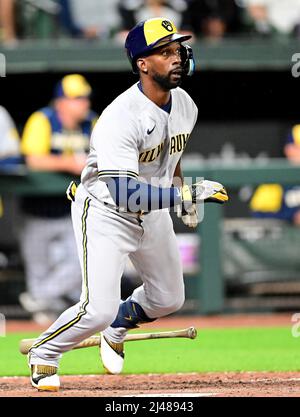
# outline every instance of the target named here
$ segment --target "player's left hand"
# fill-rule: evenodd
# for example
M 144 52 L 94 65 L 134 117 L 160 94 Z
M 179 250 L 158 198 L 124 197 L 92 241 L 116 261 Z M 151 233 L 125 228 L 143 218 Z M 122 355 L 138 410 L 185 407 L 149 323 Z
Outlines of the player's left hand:
M 228 195 L 226 190 L 224 186 L 218 182 L 207 180 L 202 180 L 190 186 L 184 185 L 181 190 L 183 204 L 186 206 L 185 202 L 186 203 L 192 202 L 192 204 L 212 202 L 222 204 L 229 200 Z
M 197 227 L 199 220 L 196 204 L 192 204 L 192 206 L 187 209 L 188 210 L 184 209 L 183 205 L 180 205 L 176 206 L 176 209 L 177 217 L 181 219 L 186 226 L 193 228 Z
M 197 201 L 202 200 L 206 203 L 211 202 L 222 204 L 229 200 L 228 195 L 226 190 L 224 186 L 218 182 L 207 180 L 203 180 L 199 182 L 192 185 L 192 194 L 193 202 Z

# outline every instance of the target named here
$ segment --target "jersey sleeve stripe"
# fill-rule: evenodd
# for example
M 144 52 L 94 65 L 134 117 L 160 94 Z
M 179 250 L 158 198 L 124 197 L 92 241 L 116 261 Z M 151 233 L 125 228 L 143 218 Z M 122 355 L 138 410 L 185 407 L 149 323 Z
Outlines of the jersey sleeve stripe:
M 98 177 L 127 177 L 136 179 L 138 178 L 138 174 L 133 171 L 125 170 L 103 170 L 98 172 Z

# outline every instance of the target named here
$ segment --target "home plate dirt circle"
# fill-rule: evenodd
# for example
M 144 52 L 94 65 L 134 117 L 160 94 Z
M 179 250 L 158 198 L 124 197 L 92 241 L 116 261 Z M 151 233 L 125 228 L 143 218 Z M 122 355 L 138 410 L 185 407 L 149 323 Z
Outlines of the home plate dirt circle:
M 0 396 L 29 397 L 96 397 L 149 396 L 179 396 L 244 397 L 253 397 L 262 396 L 267 397 L 280 396 L 300 397 L 299 372 L 258 372 L 244 372 L 238 373 L 231 372 L 227 373 L 209 373 L 201 374 L 197 373 L 187 374 L 116 375 L 68 376 L 61 376 L 61 390 L 55 393 L 39 392 L 30 385 L 28 377 L 12 377 L 0 378 Z
M 280 396 L 300 397 L 300 372 L 220 372 L 216 373 L 160 374 L 126 375 L 91 375 L 61 376 L 61 390 L 56 393 L 45 393 L 36 391 L 30 384 L 29 377 L 12 377 L 0 378 L 0 397 L 8 396 L 23 397 L 101 397 L 142 396 L 173 396 L 182 397 L 186 396 L 236 397 L 251 397 L 262 396 L 267 397 Z M 258 322 L 260 326 L 290 326 L 292 317 L 288 314 L 267 314 L 263 315 L 244 315 L 201 317 L 178 317 L 161 319 L 156 322 L 150 323 L 143 326 L 145 332 L 154 329 L 178 329 L 188 327 L 192 325 L 198 328 L 216 328 L 250 326 L 256 327 Z M 41 327 L 31 322 L 7 321 L 7 332 L 25 332 L 42 331 Z

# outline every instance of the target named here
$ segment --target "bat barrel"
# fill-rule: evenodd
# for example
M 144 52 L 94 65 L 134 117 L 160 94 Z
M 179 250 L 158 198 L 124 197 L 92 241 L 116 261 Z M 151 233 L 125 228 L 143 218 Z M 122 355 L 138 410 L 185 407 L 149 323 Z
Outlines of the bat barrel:
M 146 340 L 152 339 L 171 338 L 176 338 L 180 337 L 194 339 L 196 338 L 197 334 L 195 327 L 190 327 L 190 328 L 179 330 L 161 332 L 151 333 L 144 333 L 128 334 L 125 339 L 126 343 L 127 341 Z
M 197 331 L 195 327 L 190 327 L 188 330 L 188 337 L 192 339 L 195 339 L 197 336 Z

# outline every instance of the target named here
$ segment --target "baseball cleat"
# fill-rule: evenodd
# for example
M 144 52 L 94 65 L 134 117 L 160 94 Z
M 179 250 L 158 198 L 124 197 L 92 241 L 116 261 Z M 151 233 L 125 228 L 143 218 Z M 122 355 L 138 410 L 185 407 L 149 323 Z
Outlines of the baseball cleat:
M 100 352 L 103 366 L 107 374 L 119 374 L 122 372 L 124 361 L 124 343 L 118 343 L 112 342 L 105 338 L 105 337 L 101 332 L 100 347 Z
M 57 374 L 57 368 L 53 366 L 43 365 L 31 365 L 31 376 L 30 380 L 33 387 L 38 389 L 38 391 L 49 391 L 53 392 L 58 391 L 60 387 L 60 383 L 59 378 Z

